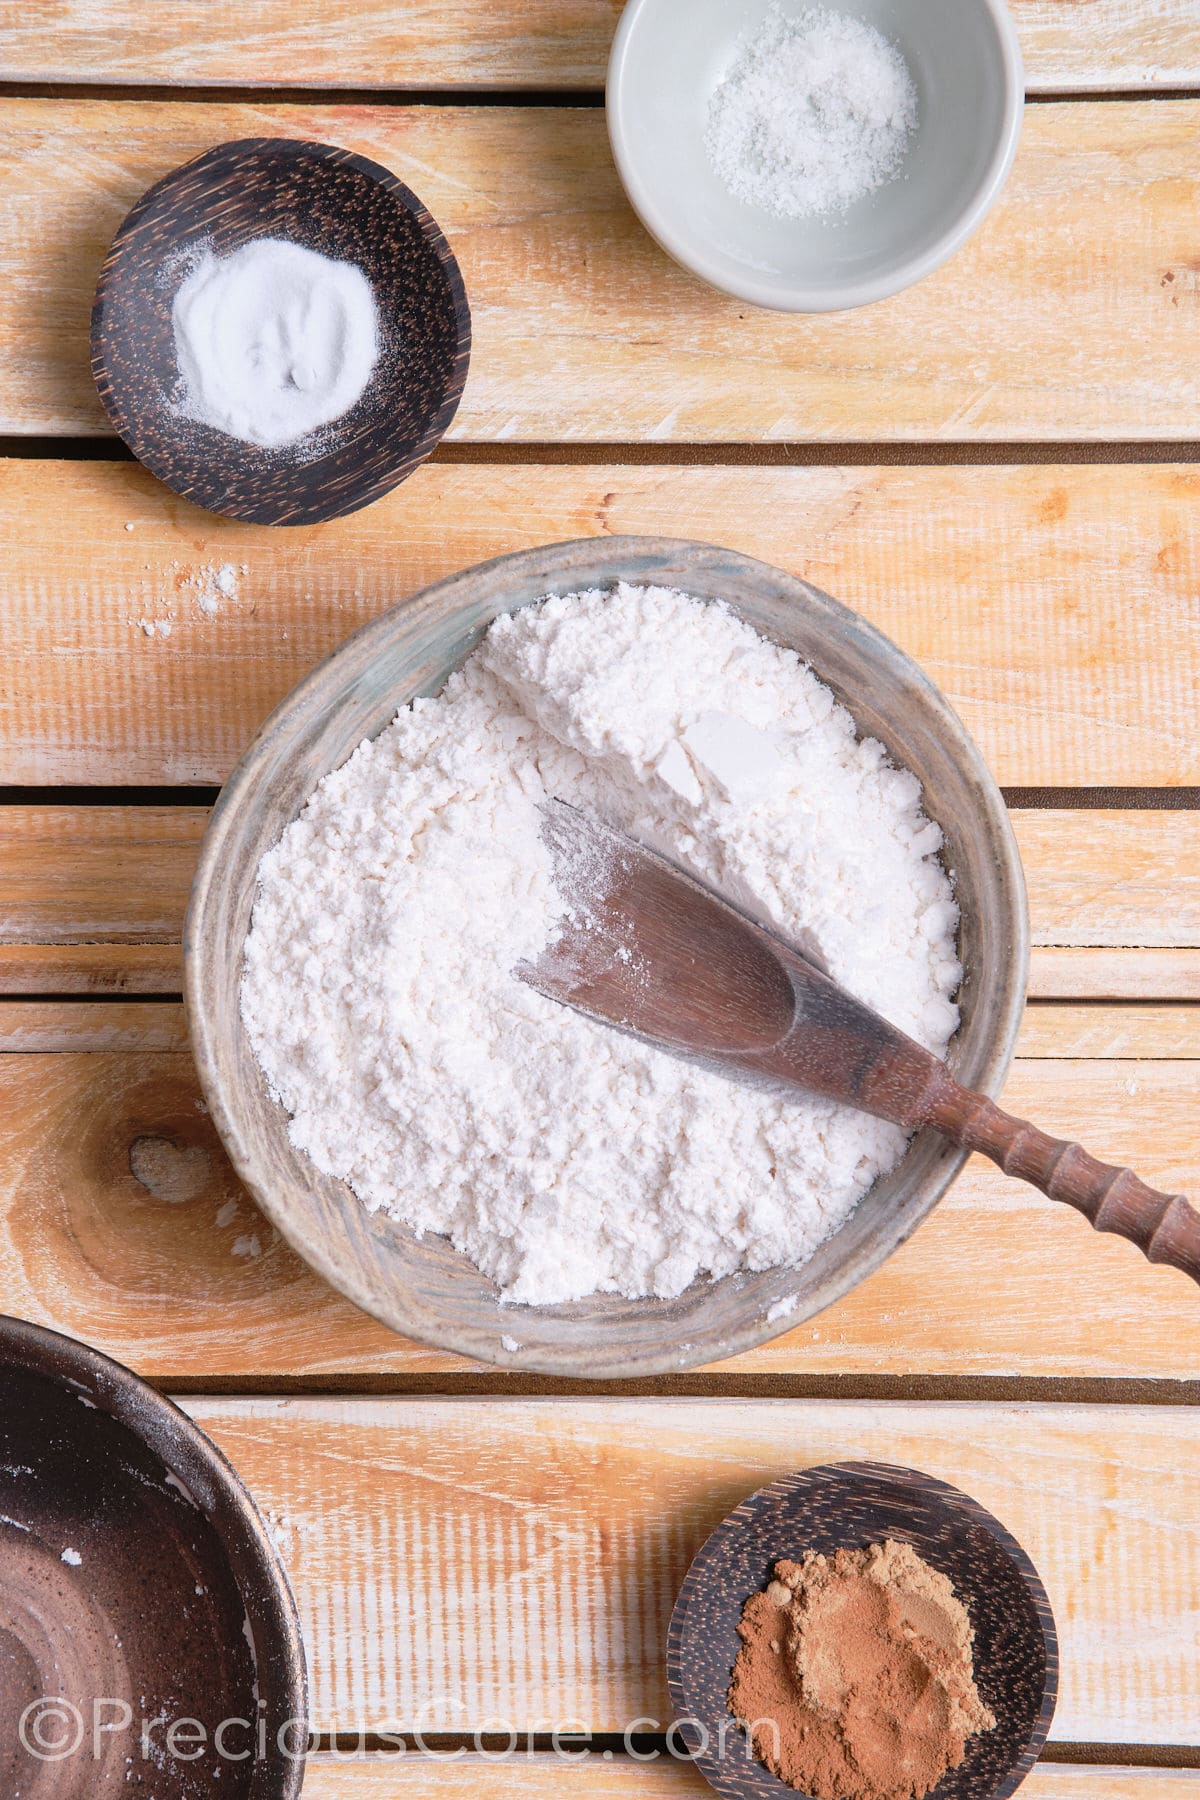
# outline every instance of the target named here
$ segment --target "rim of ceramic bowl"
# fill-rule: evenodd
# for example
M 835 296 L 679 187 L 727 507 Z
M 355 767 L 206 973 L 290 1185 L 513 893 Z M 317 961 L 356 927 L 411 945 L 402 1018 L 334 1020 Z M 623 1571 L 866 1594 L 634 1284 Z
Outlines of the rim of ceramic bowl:
M 144 1443 L 195 1496 L 230 1560 L 231 1570 L 249 1617 L 253 1597 L 257 1618 L 271 1636 L 255 1640 L 258 1656 L 268 1659 L 280 1693 L 270 1712 L 278 1715 L 277 1732 L 287 1722 L 292 1745 L 305 1744 L 310 1723 L 306 1657 L 296 1601 L 281 1559 L 251 1493 L 223 1452 L 180 1407 L 128 1367 L 78 1339 L 12 1315 L 0 1314 L 0 1368 L 14 1367 L 80 1393 Z M 299 1800 L 306 1760 L 303 1753 L 290 1753 L 270 1773 L 271 1786 L 256 1784 L 252 1800 Z
M 496 593 L 529 591 L 531 597 L 608 585 L 618 580 L 654 581 L 659 573 L 686 587 L 689 574 L 733 570 L 762 582 L 856 642 L 904 681 L 936 723 L 940 741 L 972 791 L 1006 907 L 995 929 L 1012 946 L 994 997 L 995 1025 L 990 1039 L 977 1044 L 972 1086 L 993 1098 L 1000 1092 L 1011 1062 L 1025 1002 L 1029 941 L 1024 876 L 1006 805 L 979 749 L 941 691 L 910 657 L 866 619 L 799 577 L 736 551 L 691 540 L 636 535 L 568 540 L 489 559 L 419 590 L 365 625 L 313 668 L 265 720 L 223 788 L 204 836 L 185 920 L 183 947 L 185 1003 L 197 1071 L 210 1116 L 240 1180 L 298 1255 L 332 1287 L 392 1330 L 438 1348 L 522 1372 L 613 1379 L 673 1373 L 753 1349 L 833 1304 L 878 1268 L 925 1220 L 967 1161 L 967 1152 L 945 1143 L 914 1204 L 824 1279 L 816 1302 L 798 1314 L 753 1308 L 719 1340 L 681 1343 L 670 1337 L 653 1351 L 604 1341 L 602 1320 L 581 1322 L 580 1334 L 591 1332 L 586 1370 L 572 1366 L 580 1345 L 530 1343 L 527 1328 L 517 1353 L 504 1350 L 501 1324 L 491 1336 L 447 1320 L 400 1291 L 381 1300 L 350 1265 L 307 1236 L 287 1200 L 275 1193 L 267 1166 L 223 1071 L 222 1041 L 208 997 L 213 985 L 209 919 L 218 915 L 233 856 L 229 846 L 244 801 L 253 805 L 261 771 L 273 758 L 276 742 L 323 700 L 334 665 L 369 668 L 394 632 L 397 614 L 436 602 L 446 617 L 468 612 L 471 593 L 487 582 Z M 817 654 L 813 671 L 825 679 Z
M 1024 66 L 1017 33 L 1006 0 L 971 0 L 990 16 L 996 30 L 1003 74 L 1004 107 L 1001 129 L 984 170 L 969 199 L 945 225 L 934 244 L 921 254 L 910 256 L 869 278 L 828 288 L 776 285 L 756 278 L 749 268 L 734 279 L 706 257 L 702 246 L 679 231 L 644 183 L 625 130 L 621 90 L 634 49 L 634 35 L 642 16 L 663 0 L 627 0 L 612 43 L 606 76 L 605 107 L 611 150 L 627 197 L 647 231 L 670 257 L 708 284 L 736 298 L 767 309 L 786 312 L 817 313 L 850 310 L 888 298 L 919 282 L 947 262 L 979 227 L 997 201 L 1012 165 L 1020 136 L 1024 106 Z

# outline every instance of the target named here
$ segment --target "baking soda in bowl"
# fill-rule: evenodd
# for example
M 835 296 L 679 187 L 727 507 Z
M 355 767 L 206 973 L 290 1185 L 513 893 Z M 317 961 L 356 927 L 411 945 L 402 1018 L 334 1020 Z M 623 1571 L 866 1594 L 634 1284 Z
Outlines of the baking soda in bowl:
M 290 1138 L 325 1174 L 344 1179 L 367 1208 L 449 1238 L 513 1301 L 556 1304 L 601 1291 L 673 1297 L 699 1277 L 804 1262 L 905 1150 L 900 1129 L 809 1094 L 749 1088 L 602 1026 L 539 995 L 513 973 L 552 942 L 566 910 L 541 833 L 541 805 L 556 796 L 651 844 L 778 929 L 822 953 L 832 977 L 939 1055 L 957 1028 L 957 908 L 915 777 L 892 763 L 794 652 L 767 642 L 725 607 L 663 588 L 626 586 L 555 598 L 501 617 L 438 697 L 419 699 L 326 779 L 263 862 L 244 962 L 241 1013 L 272 1091 L 291 1114 Z
M 357 402 L 367 386 L 378 355 L 381 323 L 370 281 L 354 263 L 330 259 L 302 245 L 268 237 L 251 240 L 224 258 L 204 249 L 190 266 L 174 297 L 172 313 L 176 358 L 182 386 L 181 414 L 262 449 L 289 446 L 343 417 Z

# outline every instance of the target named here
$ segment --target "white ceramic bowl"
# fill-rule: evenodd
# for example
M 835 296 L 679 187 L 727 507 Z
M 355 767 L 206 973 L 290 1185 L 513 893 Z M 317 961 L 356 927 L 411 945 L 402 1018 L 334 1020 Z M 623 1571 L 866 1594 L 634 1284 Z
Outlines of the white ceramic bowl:
M 787 16 L 820 7 L 859 18 L 879 29 L 905 55 L 918 92 L 919 122 L 898 176 L 839 215 L 785 221 L 735 198 L 712 169 L 704 142 L 710 98 L 736 58 L 740 38 L 759 29 L 772 0 L 628 0 L 612 48 L 607 81 L 607 116 L 614 157 L 629 198 L 646 227 L 668 253 L 703 279 L 745 301 L 782 310 L 821 312 L 857 307 L 895 293 L 926 276 L 954 253 L 985 217 L 1003 185 L 1017 145 L 1023 106 L 1023 72 L 1017 36 L 1004 0 L 777 0 Z

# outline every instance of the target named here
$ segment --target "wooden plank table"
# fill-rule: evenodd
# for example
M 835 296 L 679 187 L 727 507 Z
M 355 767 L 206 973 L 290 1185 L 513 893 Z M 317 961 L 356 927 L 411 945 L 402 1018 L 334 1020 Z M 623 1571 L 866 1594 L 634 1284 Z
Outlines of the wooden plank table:
M 755 313 L 704 288 L 663 259 L 628 211 L 608 158 L 599 94 L 619 0 L 375 0 L 235 5 L 232 0 L 0 0 L 0 222 L 6 257 L 0 322 L 0 1306 L 88 1339 L 179 1394 L 252 1485 L 295 1583 L 309 1648 L 318 1749 L 305 1792 L 319 1800 L 581 1795 L 581 1800 L 699 1800 L 704 1784 L 662 1751 L 664 1626 L 687 1559 L 731 1503 L 778 1472 L 830 1455 L 905 1460 L 968 1488 L 1023 1538 L 1048 1583 L 1063 1639 L 1062 1703 L 1030 1800 L 1200 1800 L 1200 1308 L 1194 1286 L 974 1162 L 915 1239 L 843 1303 L 758 1350 L 686 1377 L 581 1388 L 473 1364 L 390 1335 L 308 1274 L 237 1185 L 200 1103 L 180 1003 L 180 922 L 214 791 L 276 699 L 357 625 L 428 581 L 489 555 L 564 536 L 659 531 L 719 540 L 803 574 L 860 609 L 918 658 L 958 707 L 1005 786 L 1030 885 L 1034 968 L 1009 1101 L 1171 1188 L 1200 1191 L 1200 431 L 1200 6 L 1184 0 L 1016 0 L 1030 91 L 1023 142 L 1003 203 L 967 249 L 918 289 L 860 313 L 809 320 Z M 87 376 L 86 314 L 101 252 L 145 183 L 208 144 L 253 131 L 322 136 L 374 155 L 415 186 L 445 226 L 464 268 L 477 326 L 471 377 L 450 441 L 410 482 L 364 514 L 318 529 L 271 533 L 200 514 L 119 454 Z M 215 567 L 238 574 L 216 611 L 199 603 Z M 590 1755 L 551 1739 L 555 1726 L 591 1733 Z M 636 1757 L 619 1735 L 636 1719 L 647 1738 Z

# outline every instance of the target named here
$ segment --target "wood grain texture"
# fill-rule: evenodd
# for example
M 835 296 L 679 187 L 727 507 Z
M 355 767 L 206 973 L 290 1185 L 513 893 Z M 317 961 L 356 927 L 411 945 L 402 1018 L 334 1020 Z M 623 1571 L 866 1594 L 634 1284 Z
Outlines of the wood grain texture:
M 123 1001 L 83 1008 L 78 1002 L 36 1000 L 0 1000 L 0 1053 L 88 1053 L 98 1051 L 141 1050 L 186 1051 L 188 1038 L 182 1007 L 151 1002 Z
M 209 809 L 202 807 L 9 807 L 0 808 L 0 994 L 180 992 L 181 977 L 179 942 L 190 883 Z M 1190 811 L 1018 809 L 1011 814 L 1025 869 L 1035 948 L 1085 950 L 1083 988 L 1067 962 L 1063 998 L 1143 998 L 1145 945 L 1200 953 L 1200 813 Z M 1144 1044 L 1146 1032 L 1184 1033 L 1159 1008 L 1150 1013 L 1106 1015 L 1106 1028 L 1119 1024 Z M 1039 956 L 1035 954 L 1033 992 L 1040 998 L 1057 998 Z M 1185 988 L 1177 982 L 1150 999 L 1200 999 L 1200 982 Z M 1055 1030 L 1080 1030 L 1085 1016 L 1077 1009 L 1059 1018 Z M 1062 1054 L 1108 1054 L 1104 1050 L 1080 1049 Z
M 133 0 L 33 0 L 5 21 L 0 76 L 8 79 L 186 84 L 260 84 L 483 89 L 600 86 L 621 0 L 527 0 L 499 9 L 487 0 L 422 1 L 397 7 L 378 0 L 356 7 L 343 0 L 310 11 L 287 0 L 259 0 L 252 36 L 234 0 L 208 0 L 202 9 L 184 0 L 160 0 L 150 11 Z M 1200 81 L 1200 26 L 1189 0 L 1055 0 L 1013 0 L 1030 91 L 1191 87 Z
M 1068 1059 L 1183 1061 L 1200 1059 L 1200 1006 L 1193 1004 L 1166 1005 L 1113 1003 L 1035 1003 L 1026 1008 L 1016 1053 L 1025 1060 Z M 88 1053 L 111 1050 L 187 1050 L 188 1038 L 183 1006 L 172 1002 L 119 1000 L 96 1006 L 79 999 L 50 1000 L 34 995 L 0 1000 L 0 1053 Z
M 1028 91 L 1084 91 L 1102 84 L 1111 90 L 1164 89 L 1196 86 L 1200 79 L 1200 17 L 1188 0 L 1086 0 L 1012 0 L 1011 8 L 1019 30 L 1025 60 Z
M 1012 814 L 1028 882 L 1034 943 L 1047 947 L 1200 948 L 1200 811 L 1017 809 Z
M 380 162 L 413 187 L 447 233 L 465 277 L 476 329 L 473 368 L 452 435 L 460 440 L 697 441 L 1188 439 L 1194 435 L 1200 387 L 1194 340 L 1198 300 L 1194 223 L 1200 184 L 1193 155 L 1200 101 L 1167 99 L 1124 104 L 1052 103 L 1029 108 L 1014 170 L 995 212 L 953 261 L 905 294 L 855 312 L 816 318 L 745 309 L 674 266 L 641 228 L 625 200 L 611 162 L 601 109 L 300 106 L 9 100 L 0 132 L 7 279 L 0 297 L 0 432 L 105 432 L 87 365 L 87 314 L 100 260 L 124 212 L 149 182 L 223 139 L 280 134 L 328 140 Z
M 1192 1005 L 1088 1004 L 1050 1003 L 1027 1006 L 1018 1045 L 1018 1055 L 1026 1059 L 1065 1058 L 1192 1060 L 1200 1057 L 1200 1007 Z
M 469 1753 L 450 1761 L 412 1751 L 405 1755 L 317 1754 L 310 1759 L 306 1772 L 305 1800 L 403 1800 L 419 1795 L 422 1800 L 535 1800 L 568 1792 L 585 1800 L 703 1800 L 711 1791 L 700 1774 L 684 1762 L 663 1754 L 653 1761 L 641 1762 L 621 1756 L 607 1763 L 598 1755 L 579 1757 L 566 1742 L 562 1754 L 527 1752 L 523 1738 L 510 1758 Z M 1200 1793 L 1200 1771 L 1074 1766 L 1041 1763 L 1021 1786 L 1023 1800 L 1195 1800 Z
M 208 820 L 208 809 L 164 806 L 28 806 L 0 807 L 0 943 L 6 947 L 63 946 L 178 945 L 199 843 Z
M 273 704 L 355 628 L 416 589 L 492 555 L 565 538 L 640 532 L 708 539 L 789 569 L 862 612 L 910 653 L 949 696 L 1002 782 L 1014 785 L 1179 784 L 1200 781 L 1194 695 L 1200 687 L 1200 471 L 1192 467 L 743 468 L 426 465 L 406 485 L 355 519 L 281 535 L 221 522 L 175 498 L 134 464 L 0 462 L 0 603 L 6 623 L 4 684 L 0 684 L 0 783 L 165 783 L 222 781 Z M 1196 916 L 1196 867 L 1163 848 L 1142 879 L 1179 881 Z M 229 565 L 236 595 L 213 599 L 212 573 Z
M 161 1381 L 381 1372 L 412 1376 L 476 1366 L 390 1335 L 310 1274 L 257 1212 L 235 1179 L 204 1110 L 189 1057 L 181 1054 L 95 1053 L 0 1056 L 0 1307 L 86 1339 Z M 1200 1318 L 1192 1285 L 1176 1271 L 1151 1269 L 1129 1246 L 1094 1234 L 1078 1216 L 1009 1181 L 977 1157 L 930 1219 L 880 1271 L 835 1307 L 771 1343 L 718 1368 L 746 1372 L 1200 1378 Z M 1005 1093 L 1010 1106 L 1133 1166 L 1163 1188 L 1200 1193 L 1195 1122 L 1200 1065 L 1193 1061 L 1019 1060 Z
M 268 1514 L 295 1588 L 313 1675 L 313 1719 L 318 1729 L 357 1729 L 384 1722 L 465 1731 L 497 1718 L 545 1730 L 562 1721 L 622 1730 L 641 1715 L 670 1722 L 663 1667 L 667 1620 L 683 1573 L 704 1538 L 738 1501 L 771 1479 L 815 1462 L 856 1459 L 898 1462 L 956 1484 L 996 1515 L 1026 1548 L 1048 1589 L 1061 1639 L 1061 1687 L 1053 1737 L 1086 1742 L 1183 1743 L 1194 1733 L 1200 1626 L 1187 1600 L 1200 1580 L 1194 1410 L 1183 1408 L 933 1405 L 771 1401 L 572 1400 L 560 1401 L 197 1400 L 187 1408 L 227 1453 Z
M 69 943 L 49 945 L 0 945 L 0 994 L 42 996 L 49 994 L 90 995 L 179 993 L 182 979 L 180 945 Z
M 705 1800 L 711 1791 L 700 1774 L 685 1763 L 663 1755 L 649 1764 L 622 1758 L 607 1763 L 597 1755 L 574 1761 L 571 1746 L 564 1744 L 565 1757 L 527 1753 L 522 1739 L 514 1756 L 505 1759 L 469 1753 L 451 1762 L 411 1753 L 403 1756 L 313 1756 L 306 1770 L 305 1800 L 454 1800 L 558 1800 L 566 1792 L 583 1800 Z M 1200 1771 L 1070 1766 L 1043 1763 L 1031 1773 L 1021 1788 L 1022 1800 L 1196 1800 L 1200 1792 Z
M 1030 997 L 1057 999 L 1090 999 L 1117 996 L 1130 1000 L 1175 1001 L 1200 996 L 1200 950 L 1124 950 L 1109 957 L 1087 949 L 1037 948 L 1032 953 L 1029 990 Z
M 1200 1059 L 1200 1006 L 1193 1004 L 1148 1004 L 1092 1001 L 1086 1004 L 1033 1002 L 1025 1011 L 1016 1053 L 1024 1060 L 1185 1061 Z M 85 998 L 51 999 L 34 996 L 0 999 L 0 1053 L 90 1053 L 107 1050 L 187 1050 L 187 1028 L 183 1005 L 169 1000 L 144 1001 L 115 999 L 104 1004 L 89 1004 Z

